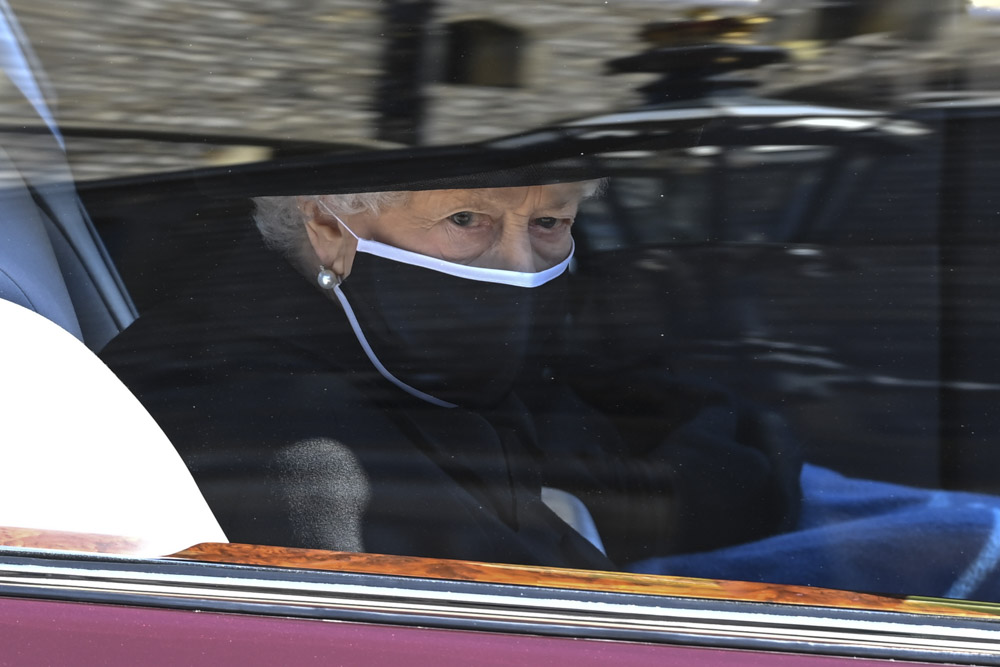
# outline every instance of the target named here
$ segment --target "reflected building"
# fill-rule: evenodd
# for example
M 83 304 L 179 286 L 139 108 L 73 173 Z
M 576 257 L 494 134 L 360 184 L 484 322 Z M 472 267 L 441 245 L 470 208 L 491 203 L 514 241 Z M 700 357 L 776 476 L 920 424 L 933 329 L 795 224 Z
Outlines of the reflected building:
M 364 0 L 257 2 L 136 3 L 124 0 L 11 0 L 59 93 L 59 122 L 65 127 L 78 178 L 105 176 L 110 161 L 120 173 L 224 162 L 258 158 L 261 153 L 178 144 L 171 155 L 136 140 L 113 159 L 107 145 L 77 136 L 72 128 L 158 131 L 266 138 L 276 141 L 371 145 L 384 142 L 435 144 L 482 139 L 641 103 L 637 88 L 657 78 L 650 74 L 608 75 L 606 61 L 649 49 L 645 26 L 716 16 L 760 15 L 769 19 L 753 34 L 702 36 L 789 46 L 795 56 L 790 63 L 755 71 L 767 94 L 815 99 L 831 95 L 840 104 L 890 107 L 908 95 L 930 89 L 993 85 L 991 55 L 957 65 L 969 53 L 969 33 L 987 41 L 995 26 L 971 26 L 962 0 L 816 0 L 705 1 L 619 0 L 613 3 L 580 3 L 569 0 L 491 4 L 470 0 Z M 100 166 L 85 156 L 101 152 Z
M 789 0 L 764 0 L 762 10 L 775 18 L 767 32 L 766 40 L 788 46 L 798 56 L 788 65 L 773 68 L 764 74 L 765 93 L 813 101 L 892 109 L 907 106 L 928 97 L 996 89 L 1000 84 L 1000 61 L 993 46 L 1000 30 L 1000 23 L 984 18 L 968 0 L 823 0 L 804 4 Z

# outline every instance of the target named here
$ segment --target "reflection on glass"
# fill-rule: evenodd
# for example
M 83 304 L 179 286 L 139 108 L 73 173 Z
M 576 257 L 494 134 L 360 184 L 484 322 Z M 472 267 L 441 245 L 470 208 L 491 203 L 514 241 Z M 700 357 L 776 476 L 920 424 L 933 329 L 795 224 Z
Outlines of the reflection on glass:
M 607 7 L 516 2 L 472 12 L 466 2 L 388 3 L 188 4 L 13 2 L 60 99 L 56 115 L 84 198 L 143 315 L 102 354 L 169 433 L 231 539 L 244 542 L 728 578 L 998 600 L 998 366 L 995 352 L 998 136 L 996 2 L 922 2 L 619 2 Z M 422 175 L 379 164 L 373 152 L 401 144 L 459 144 L 520 132 L 483 150 L 535 150 L 579 158 L 606 180 L 599 193 L 564 174 L 507 191 L 491 180 L 451 189 L 411 187 Z M 378 187 L 267 191 L 267 179 L 314 159 L 316 174 L 350 152 Z M 6 98 L 3 149 L 22 153 L 49 120 L 48 111 Z M 36 159 L 4 174 L 5 183 L 53 170 Z M 5 55 L 5 70 L 30 102 L 42 94 L 19 83 L 24 66 Z M 252 228 L 249 195 L 262 195 L 255 209 L 268 243 Z M 165 174 L 222 166 L 178 182 Z

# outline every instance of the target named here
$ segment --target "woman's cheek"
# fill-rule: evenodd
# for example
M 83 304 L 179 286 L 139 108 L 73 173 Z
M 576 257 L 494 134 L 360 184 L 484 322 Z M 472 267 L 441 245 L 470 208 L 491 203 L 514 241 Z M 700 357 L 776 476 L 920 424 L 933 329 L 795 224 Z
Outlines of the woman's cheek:
M 569 225 L 563 225 L 552 229 L 544 229 L 540 228 L 535 231 L 533 242 L 536 248 L 555 254 L 562 253 L 564 257 L 568 252 L 572 245 L 572 239 L 571 230 Z
M 474 232 L 471 230 L 461 229 L 458 233 L 452 232 L 445 233 L 438 245 L 439 251 L 438 256 L 453 263 L 468 264 L 473 262 L 488 249 L 488 240 L 484 234 L 478 231 Z
M 557 246 L 547 245 L 536 245 L 534 249 L 536 260 L 535 262 L 536 270 L 540 271 L 545 270 L 554 266 L 565 260 L 569 253 L 571 248 L 571 243 Z

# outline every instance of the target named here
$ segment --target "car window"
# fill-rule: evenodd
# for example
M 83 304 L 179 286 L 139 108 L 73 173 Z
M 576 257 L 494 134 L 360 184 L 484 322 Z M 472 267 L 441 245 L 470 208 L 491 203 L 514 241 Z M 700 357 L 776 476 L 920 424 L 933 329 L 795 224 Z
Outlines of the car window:
M 990 3 L 623 2 L 589 7 L 559 0 L 500 8 L 462 1 L 187 3 L 7 0 L 1 134 L 3 211 L 34 230 L 9 236 L 37 254 L 0 257 L 0 295 L 45 316 L 88 345 L 148 411 L 178 453 L 229 543 L 208 540 L 142 566 L 198 577 L 272 566 L 308 574 L 274 574 L 290 586 L 358 573 L 478 582 L 487 596 L 521 584 L 555 588 L 588 605 L 599 593 L 761 603 L 820 605 L 827 589 L 834 606 L 906 614 L 964 614 L 978 632 L 1000 599 L 1000 487 L 994 349 L 998 84 L 991 48 L 1000 14 Z M 44 530 L 66 534 L 67 526 L 12 523 L 8 547 L 47 549 Z

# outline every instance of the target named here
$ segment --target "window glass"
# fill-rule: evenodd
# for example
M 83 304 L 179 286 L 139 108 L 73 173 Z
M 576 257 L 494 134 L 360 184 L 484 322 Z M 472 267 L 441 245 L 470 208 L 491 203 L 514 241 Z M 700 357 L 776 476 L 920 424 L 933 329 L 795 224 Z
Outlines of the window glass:
M 1 205 L 48 221 L 32 239 L 53 310 L 26 304 L 77 336 L 117 374 L 171 440 L 230 542 L 763 582 L 1000 602 L 1000 504 L 996 265 L 998 78 L 991 48 L 1000 19 L 989 3 L 789 2 L 652 3 L 642 0 L 587 7 L 565 0 L 487 5 L 463 0 L 257 3 L 9 0 L 35 50 L 4 58 L 3 182 L 12 193 Z M 38 101 L 54 108 L 54 134 Z

